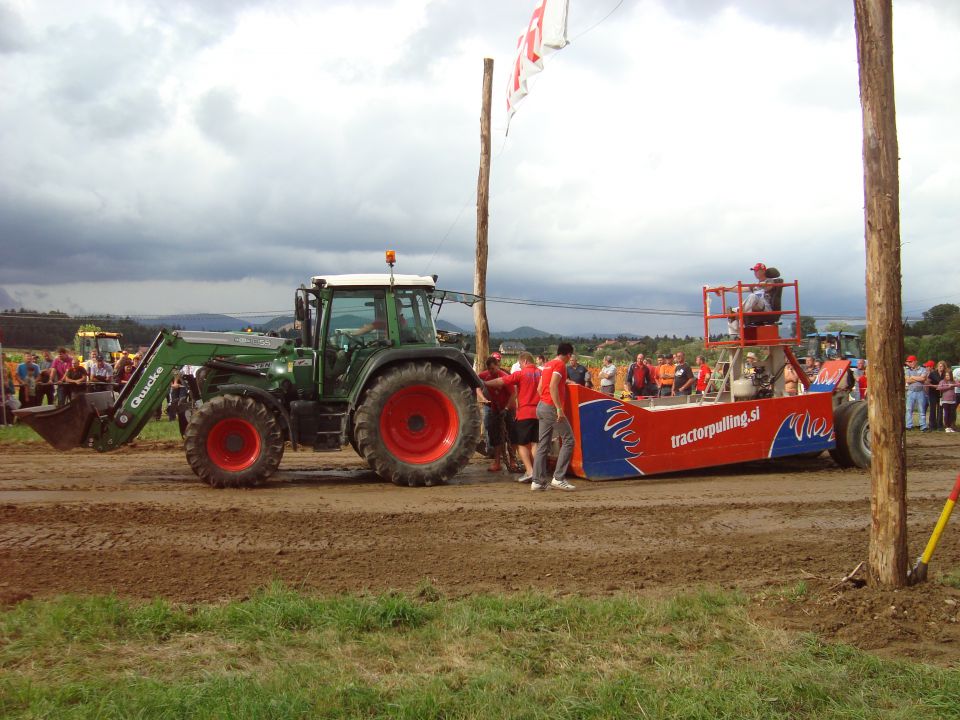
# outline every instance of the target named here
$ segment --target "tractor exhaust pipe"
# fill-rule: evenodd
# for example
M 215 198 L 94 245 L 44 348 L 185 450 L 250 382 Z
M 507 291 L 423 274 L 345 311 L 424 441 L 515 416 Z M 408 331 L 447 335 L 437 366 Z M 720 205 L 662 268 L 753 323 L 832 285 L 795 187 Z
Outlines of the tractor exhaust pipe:
M 85 445 L 92 422 L 99 415 L 99 411 L 112 405 L 115 394 L 111 391 L 89 393 L 75 397 L 69 404 L 60 407 L 44 406 L 17 409 L 13 413 L 21 422 L 34 430 L 50 445 L 58 450 L 67 450 Z

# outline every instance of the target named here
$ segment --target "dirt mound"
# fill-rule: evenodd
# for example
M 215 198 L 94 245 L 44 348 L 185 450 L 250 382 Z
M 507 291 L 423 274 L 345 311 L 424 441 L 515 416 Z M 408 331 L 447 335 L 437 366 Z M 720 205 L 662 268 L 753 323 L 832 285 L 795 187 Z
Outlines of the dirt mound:
M 898 591 L 887 591 L 855 586 L 848 583 L 838 586 L 816 581 L 802 597 L 777 595 L 758 600 L 757 616 L 771 620 L 788 628 L 816 632 L 822 636 L 891 657 L 910 657 L 946 664 L 956 663 L 960 658 L 960 591 L 933 581 Z

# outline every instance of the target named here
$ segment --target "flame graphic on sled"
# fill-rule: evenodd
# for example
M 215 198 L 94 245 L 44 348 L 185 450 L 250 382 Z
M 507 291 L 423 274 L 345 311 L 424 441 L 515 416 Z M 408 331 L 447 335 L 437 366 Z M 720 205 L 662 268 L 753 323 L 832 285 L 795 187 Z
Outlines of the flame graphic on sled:
M 807 392 L 831 392 L 837 387 L 847 372 L 850 366 L 849 360 L 832 360 L 826 362 L 809 387 Z
M 835 437 L 832 419 L 811 416 L 810 411 L 791 413 L 784 418 L 775 436 L 768 455 L 770 457 L 777 457 L 834 448 Z
M 588 401 L 579 406 L 581 442 L 584 469 L 588 477 L 596 479 L 635 476 L 643 473 L 639 466 L 642 438 L 637 415 L 633 413 L 622 403 L 614 399 L 605 398 Z

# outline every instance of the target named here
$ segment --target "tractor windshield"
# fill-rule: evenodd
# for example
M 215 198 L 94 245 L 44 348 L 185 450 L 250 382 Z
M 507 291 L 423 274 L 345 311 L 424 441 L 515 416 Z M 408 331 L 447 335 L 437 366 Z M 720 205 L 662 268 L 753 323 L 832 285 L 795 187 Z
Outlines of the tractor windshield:
M 858 358 L 862 357 L 859 338 L 854 336 L 842 335 L 840 339 L 841 347 L 841 353 L 843 358 Z
M 119 339 L 115 337 L 101 337 L 97 339 L 98 352 L 103 356 L 121 352 L 121 347 Z

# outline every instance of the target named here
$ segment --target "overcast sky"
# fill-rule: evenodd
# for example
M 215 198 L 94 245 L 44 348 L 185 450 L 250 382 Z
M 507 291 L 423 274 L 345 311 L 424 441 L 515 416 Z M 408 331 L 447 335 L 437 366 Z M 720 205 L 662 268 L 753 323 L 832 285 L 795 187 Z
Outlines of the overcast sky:
M 495 58 L 488 284 L 489 295 L 637 307 L 699 310 L 701 286 L 750 278 L 747 268 L 761 260 L 801 283 L 801 309 L 813 315 L 863 315 L 864 267 L 861 126 L 852 0 L 624 0 L 570 0 L 569 47 L 550 57 L 505 134 L 505 89 L 518 36 L 529 19 L 535 0 L 356 0 L 349 2 L 278 0 L 0 0 L 0 306 L 112 313 L 255 312 L 290 308 L 293 288 L 316 274 L 382 271 L 384 249 L 396 249 L 401 273 L 439 274 L 442 288 L 472 290 L 483 57 Z M 894 14 L 895 79 L 900 158 L 904 309 L 914 315 L 938 302 L 960 302 L 960 8 L 957 0 L 895 0 Z M 537 308 L 494 303 L 488 309 L 494 330 L 527 324 L 558 332 L 695 332 L 703 326 L 690 319 Z M 466 324 L 470 315 L 444 312 L 446 318 Z

